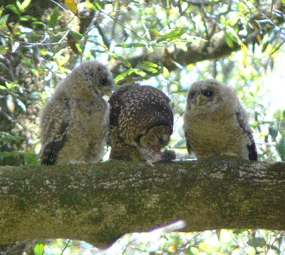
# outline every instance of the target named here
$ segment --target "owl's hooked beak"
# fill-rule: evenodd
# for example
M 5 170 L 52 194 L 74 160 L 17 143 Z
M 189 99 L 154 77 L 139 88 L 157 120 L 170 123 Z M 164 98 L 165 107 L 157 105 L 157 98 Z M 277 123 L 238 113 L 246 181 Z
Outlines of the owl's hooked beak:
M 201 95 L 198 95 L 197 98 L 197 105 L 200 106 L 202 102 L 202 100 Z
M 112 95 L 112 91 L 108 89 L 104 88 L 102 88 L 102 90 L 104 94 L 109 96 L 110 98 Z
M 203 97 L 202 95 L 198 95 L 197 98 L 197 105 L 200 106 L 201 106 L 207 103 L 208 102 L 207 98 Z

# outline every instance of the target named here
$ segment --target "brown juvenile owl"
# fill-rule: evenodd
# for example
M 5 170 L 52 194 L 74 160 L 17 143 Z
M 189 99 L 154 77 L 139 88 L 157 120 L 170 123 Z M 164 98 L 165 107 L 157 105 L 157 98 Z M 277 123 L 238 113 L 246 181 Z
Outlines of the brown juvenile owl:
M 193 83 L 191 86 L 187 96 L 187 103 L 184 118 L 184 131 L 189 154 L 193 151 L 196 155 L 198 159 L 214 155 L 234 155 L 244 159 L 257 160 L 257 152 L 251 129 L 249 125 L 247 115 L 241 104 L 235 91 L 231 88 L 213 79 L 207 79 Z
M 136 84 L 123 87 L 116 91 L 109 100 L 110 106 L 110 142 L 111 148 L 110 159 L 127 160 L 145 160 L 150 164 L 154 163 L 163 159 L 161 149 L 168 145 L 173 129 L 173 114 L 170 105 L 170 99 L 160 90 L 150 86 L 141 86 Z
M 47 102 L 42 111 L 40 121 L 42 150 L 41 165 L 77 163 L 93 163 L 99 161 L 104 153 L 104 148 L 108 134 L 109 118 L 109 108 L 107 102 L 101 97 L 105 94 L 111 94 L 114 84 L 112 74 L 106 66 L 96 61 L 89 61 L 80 65 L 76 68 L 63 80 L 58 85 L 51 99 Z

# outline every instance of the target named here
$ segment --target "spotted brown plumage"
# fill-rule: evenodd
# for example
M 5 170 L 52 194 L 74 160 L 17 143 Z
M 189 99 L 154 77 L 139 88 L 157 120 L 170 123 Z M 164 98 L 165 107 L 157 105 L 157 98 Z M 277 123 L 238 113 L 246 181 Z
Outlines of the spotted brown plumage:
M 109 100 L 110 106 L 110 142 L 111 148 L 110 159 L 135 160 L 145 160 L 151 164 L 156 162 L 162 159 L 161 149 L 168 145 L 173 129 L 173 114 L 170 105 L 170 99 L 160 90 L 150 86 L 142 86 L 137 84 L 133 84 L 121 88 L 115 92 Z
M 194 152 L 198 159 L 215 155 L 233 155 L 244 159 L 257 160 L 257 151 L 250 126 L 248 122 L 248 117 L 240 102 L 236 93 L 233 89 L 213 79 L 207 79 L 198 81 L 192 84 L 187 95 L 187 103 L 184 118 L 184 123 L 183 127 L 188 151 L 189 153 Z
M 44 165 L 61 164 L 78 163 L 91 163 L 98 162 L 104 153 L 104 147 L 106 143 L 109 125 L 109 108 L 107 102 L 101 97 L 105 94 L 111 94 L 114 84 L 113 78 L 109 69 L 104 65 L 96 61 L 87 61 L 76 68 L 63 80 L 59 83 L 51 99 L 45 105 L 42 111 L 40 120 L 42 149 L 41 164 Z

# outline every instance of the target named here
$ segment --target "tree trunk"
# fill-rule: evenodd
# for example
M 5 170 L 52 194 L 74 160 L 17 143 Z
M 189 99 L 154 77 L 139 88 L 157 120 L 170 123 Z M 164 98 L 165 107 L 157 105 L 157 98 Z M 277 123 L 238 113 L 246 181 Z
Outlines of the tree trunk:
M 230 158 L 211 158 L 206 160 L 157 164 L 153 167 L 141 162 L 134 162 L 112 161 L 90 165 L 77 165 L 42 167 L 23 166 L 19 167 L 0 167 L 0 244 L 5 244 L 23 240 L 61 238 L 83 240 L 104 248 L 126 233 L 145 231 L 171 222 L 180 219 L 184 219 L 187 225 L 184 231 L 197 231 L 210 229 L 251 228 L 278 229 L 285 229 L 285 163 L 252 162 Z

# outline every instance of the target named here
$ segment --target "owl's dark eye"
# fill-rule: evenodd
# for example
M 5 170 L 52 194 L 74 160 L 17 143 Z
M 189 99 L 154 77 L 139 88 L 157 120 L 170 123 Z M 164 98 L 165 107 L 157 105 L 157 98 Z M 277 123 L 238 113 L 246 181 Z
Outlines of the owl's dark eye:
M 208 89 L 203 91 L 202 90 L 202 94 L 207 97 L 210 97 L 214 94 L 213 91 L 212 91 Z
M 100 84 L 103 84 L 101 85 L 106 86 L 108 84 L 108 80 L 106 79 L 101 79 L 99 80 Z
M 194 97 L 196 94 L 196 92 L 192 91 L 194 92 L 190 92 L 189 96 L 190 98 L 194 98 Z

